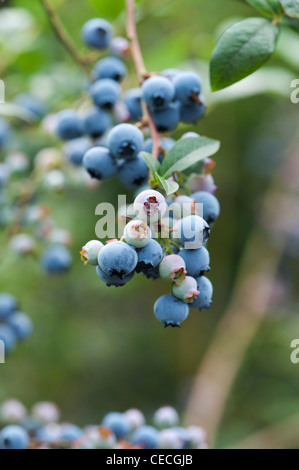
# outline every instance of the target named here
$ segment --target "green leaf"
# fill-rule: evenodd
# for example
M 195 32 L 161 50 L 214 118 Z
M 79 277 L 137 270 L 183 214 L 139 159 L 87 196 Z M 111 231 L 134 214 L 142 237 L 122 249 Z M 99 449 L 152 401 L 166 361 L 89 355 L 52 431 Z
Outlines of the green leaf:
M 299 32 L 299 20 L 291 18 L 285 17 L 283 21 L 283 25 L 284 24 L 292 28 L 294 31 Z
M 267 16 L 273 17 L 282 12 L 281 6 L 278 0 L 247 0 L 247 4 L 248 3 L 260 12 Z
M 174 193 L 178 191 L 179 187 L 179 185 L 177 182 L 173 181 L 168 181 L 166 180 L 157 173 L 156 172 L 155 176 L 160 183 L 166 193 L 166 195 L 169 195 Z
M 229 86 L 239 81 L 254 72 L 270 58 L 275 49 L 279 34 L 279 27 L 267 20 L 262 18 L 250 18 L 237 23 L 224 32 L 219 41 L 212 55 L 210 66 L 210 73 L 211 85 L 213 92 Z
M 179 140 L 169 151 L 166 155 L 163 161 L 160 172 L 162 173 L 164 178 L 168 178 L 175 172 L 183 171 L 205 158 L 209 157 L 217 152 L 220 147 L 220 142 L 206 137 L 200 137 L 196 138 L 188 138 Z
M 154 175 L 155 172 L 158 172 L 161 166 L 158 160 L 156 159 L 149 153 L 142 151 L 141 154 L 145 161 L 151 173 Z
M 288 17 L 292 18 L 299 19 L 299 0 L 280 0 L 280 2 L 285 13 Z

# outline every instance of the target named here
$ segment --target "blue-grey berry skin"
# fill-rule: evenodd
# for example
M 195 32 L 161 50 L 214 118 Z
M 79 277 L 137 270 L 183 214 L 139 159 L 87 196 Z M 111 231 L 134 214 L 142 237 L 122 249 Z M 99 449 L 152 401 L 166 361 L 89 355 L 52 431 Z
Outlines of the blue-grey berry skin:
M 197 96 L 200 94 L 202 86 L 200 77 L 196 73 L 192 72 L 181 72 L 174 77 L 175 95 L 176 99 L 180 101 L 183 104 L 188 104 L 192 103 L 192 94 Z
M 102 424 L 105 428 L 106 427 L 112 431 L 118 439 L 124 438 L 131 430 L 131 426 L 125 414 L 116 412 L 109 412 L 103 419 Z
M 101 50 L 109 47 L 111 40 L 113 36 L 113 29 L 111 24 L 105 20 L 100 18 L 95 18 L 90 20 L 85 23 L 82 29 L 82 37 L 85 43 L 88 47 Z
M 135 249 L 124 242 L 117 242 L 111 242 L 103 247 L 99 254 L 98 261 L 100 267 L 104 272 L 110 276 L 118 276 L 122 279 L 134 271 L 136 267 L 138 261 L 138 257 Z
M 210 235 L 210 228 L 207 222 L 201 217 L 197 215 L 191 215 L 180 220 L 177 230 L 178 232 L 178 237 L 182 246 L 183 247 L 189 249 L 197 249 L 201 247 L 208 239 Z
M 127 275 L 121 277 L 117 274 L 118 275 L 109 275 L 104 272 L 98 265 L 96 269 L 98 277 L 106 284 L 107 287 L 112 287 L 110 286 L 117 287 L 121 287 L 127 284 L 133 277 L 135 273 L 134 271 Z
M 102 109 L 107 110 L 112 110 L 117 102 L 121 94 L 121 88 L 119 84 L 115 81 L 111 79 L 101 79 L 92 84 L 89 91 L 95 105 Z
M 15 297 L 10 294 L 6 293 L 1 293 L 0 296 L 0 321 L 7 318 L 8 317 L 16 311 L 17 307 L 17 302 L 15 298 Z
M 67 158 L 73 165 L 77 166 L 81 166 L 82 164 L 83 159 L 84 155 L 92 146 L 92 145 L 89 139 L 84 137 L 74 139 L 66 143 L 64 147 L 64 151 Z
M 198 249 L 190 250 L 184 249 L 179 252 L 179 254 L 184 260 L 186 265 L 187 275 L 197 278 L 199 275 L 205 271 L 210 271 L 210 256 L 208 250 L 204 247 L 202 247 Z
M 132 159 L 136 158 L 138 154 L 143 148 L 144 142 L 144 138 L 142 133 L 135 125 L 123 123 L 116 126 L 109 132 L 107 139 L 107 144 L 113 156 L 118 159 Z
M 5 354 L 10 354 L 15 347 L 17 342 L 17 337 L 14 330 L 13 329 L 10 325 L 6 324 L 0 324 L 0 340 L 3 341 L 5 349 Z
M 2 148 L 6 143 L 11 133 L 11 129 L 7 121 L 2 117 L 0 117 L 0 148 Z
M 112 126 L 112 120 L 110 116 L 106 113 L 100 109 L 94 108 L 88 111 L 85 115 L 83 121 L 84 132 L 92 138 L 95 139 L 102 137 L 105 132 Z
M 159 110 L 156 109 L 152 111 L 152 116 L 155 124 L 159 132 L 165 132 L 173 130 L 178 126 L 180 119 L 180 104 L 177 102 L 173 102 L 163 109 Z
M 149 243 L 145 247 L 136 250 L 138 257 L 138 263 L 136 267 L 136 272 L 140 273 L 141 272 L 146 275 L 149 274 L 150 278 L 152 273 L 153 275 L 157 267 L 157 279 L 159 276 L 159 265 L 163 257 L 163 250 L 160 244 L 155 240 L 151 239 Z
M 119 179 L 124 185 L 135 189 L 147 183 L 149 178 L 149 173 L 148 168 L 142 156 L 138 155 L 135 159 L 131 160 L 123 160 L 119 162 L 118 169 L 118 175 Z
M 184 123 L 190 123 L 195 124 L 201 119 L 205 116 L 206 110 L 206 105 L 204 100 L 203 97 L 200 97 L 202 104 L 196 103 L 196 102 L 186 105 L 181 105 L 180 110 L 180 120 Z
M 146 80 L 145 80 L 142 86 L 142 93 L 143 99 L 148 106 L 152 109 L 164 109 L 174 98 L 175 93 L 175 89 L 173 83 L 167 78 L 163 76 L 154 76 Z
M 43 254 L 41 259 L 41 263 L 44 270 L 49 274 L 61 274 L 66 272 L 71 267 L 72 261 L 72 257 L 70 252 L 65 246 L 61 245 L 53 245 L 46 249 Z
M 135 88 L 127 91 L 124 96 L 124 102 L 130 115 L 132 121 L 139 121 L 142 117 L 143 112 L 142 111 L 141 97 L 142 97 L 141 89 L 139 88 Z
M 175 140 L 169 137 L 170 138 L 161 138 L 160 141 L 161 145 L 166 153 L 173 147 L 176 142 Z M 151 138 L 147 138 L 144 144 L 144 148 L 143 150 L 149 153 L 152 153 L 153 149 L 153 141 Z M 158 156 L 159 162 L 162 163 L 164 157 L 164 153 L 160 152 Z
M 97 80 L 106 78 L 111 79 L 117 82 L 121 82 L 127 74 L 127 70 L 126 66 L 123 61 L 116 57 L 107 57 L 98 61 L 95 66 L 93 72 L 93 77 Z
M 187 449 L 189 446 L 190 441 L 190 437 L 187 430 L 180 426 L 176 426 L 172 428 L 177 434 L 179 436 L 181 443 L 181 448 L 183 449 Z
M 117 163 L 110 153 L 108 149 L 104 147 L 97 146 L 92 148 L 85 153 L 83 160 L 83 165 L 86 170 L 90 175 L 93 178 L 100 180 L 106 180 L 112 178 L 117 172 Z
M 199 308 L 201 311 L 203 308 L 208 309 L 209 309 L 212 301 L 213 291 L 213 286 L 211 282 L 208 278 L 204 276 L 201 276 L 196 279 L 198 287 L 198 289 L 200 293 L 197 297 L 190 305 L 191 308 Z
M 174 77 L 180 73 L 182 72 L 178 69 L 174 68 L 169 68 L 162 71 L 162 75 L 163 75 L 168 78 L 172 80 L 174 79 Z
M 14 103 L 26 109 L 38 119 L 43 117 L 44 116 L 46 111 L 45 110 L 43 103 L 37 98 L 29 94 L 25 93 L 21 93 L 15 98 Z
M 131 444 L 140 446 L 145 449 L 156 449 L 158 445 L 159 435 L 159 431 L 153 427 L 152 426 L 144 425 L 138 429 L 134 432 L 131 438 Z
M 30 441 L 29 436 L 27 432 L 23 427 L 16 425 L 10 425 L 3 428 L 0 434 L 0 449 L 11 450 L 24 450 L 28 448 Z
M 199 191 L 190 196 L 194 198 L 198 204 L 203 204 L 203 217 L 206 221 L 209 224 L 213 224 L 220 214 L 220 205 L 218 200 L 214 195 L 209 192 L 205 191 Z
M 11 326 L 17 337 L 17 339 L 21 341 L 26 339 L 32 334 L 33 330 L 33 325 L 31 319 L 24 313 L 20 312 L 16 312 L 9 317 L 7 323 Z
M 182 322 L 188 317 L 189 313 L 189 306 L 183 301 L 178 299 L 171 294 L 160 297 L 157 301 L 154 306 L 154 313 L 156 317 L 165 327 L 170 326 L 175 327 L 179 327 Z
M 61 441 L 74 442 L 81 439 L 84 435 L 83 431 L 77 426 L 73 424 L 66 423 L 61 425 L 61 429 L 59 439 Z
M 61 139 L 66 140 L 70 140 L 75 139 L 82 136 L 84 132 L 83 128 L 83 124 L 81 119 L 78 115 L 75 110 L 70 109 L 68 110 L 64 110 L 59 113 L 57 117 L 57 133 Z

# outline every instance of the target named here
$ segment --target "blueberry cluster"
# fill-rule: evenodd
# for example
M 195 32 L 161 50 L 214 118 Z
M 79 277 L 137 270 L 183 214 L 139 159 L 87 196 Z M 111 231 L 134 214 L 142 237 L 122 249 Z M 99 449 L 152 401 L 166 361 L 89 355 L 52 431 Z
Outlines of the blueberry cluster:
M 20 311 L 19 312 L 17 300 L 11 295 L 7 293 L 0 293 L 0 340 L 3 341 L 5 349 L 5 355 L 10 354 L 16 346 L 18 342 L 24 341 L 32 334 L 33 326 L 31 321 L 27 314 Z
M 82 37 L 87 46 L 99 50 L 107 49 L 110 55 L 99 60 L 94 67 L 87 87 L 92 106 L 88 104 L 79 109 L 66 109 L 57 114 L 57 135 L 67 142 L 64 147 L 67 158 L 76 166 L 83 165 L 91 177 L 101 181 L 108 180 L 117 174 L 120 181 L 129 188 L 137 188 L 147 183 L 149 176 L 148 168 L 140 153 L 143 150 L 151 153 L 153 144 L 151 138 L 146 139 L 149 124 L 146 120 L 146 114 L 150 114 L 158 133 L 168 133 L 176 129 L 180 122 L 195 123 L 204 117 L 206 109 L 205 100 L 201 94 L 202 86 L 200 77 L 194 72 L 168 69 L 158 73 L 145 75 L 141 88 L 134 88 L 122 93 L 121 83 L 127 75 L 127 68 L 123 60 L 129 56 L 130 47 L 126 38 L 113 38 L 113 28 L 106 20 L 97 18 L 89 21 L 83 26 Z M 165 154 L 175 143 L 172 138 L 161 138 L 159 159 L 161 162 Z
M 205 246 L 210 234 L 210 227 L 218 217 L 220 212 L 219 202 L 213 194 L 206 191 L 199 191 L 190 196 L 175 196 L 167 199 L 158 191 L 151 189 L 140 192 L 136 198 L 132 207 L 122 212 L 121 216 L 131 219 L 124 227 L 123 235 L 120 240 L 112 240 L 105 245 L 98 240 L 89 241 L 82 249 L 81 254 L 82 260 L 87 264 L 94 266 L 100 279 L 108 286 L 122 287 L 131 280 L 135 273 L 143 273 L 146 277 L 155 279 L 160 278 L 173 284 L 171 294 L 160 297 L 155 304 L 154 309 L 155 316 L 165 326 L 179 326 L 188 316 L 190 308 L 209 308 L 212 300 L 213 288 L 211 283 L 204 273 L 210 269 L 210 258 L 208 250 Z M 201 207 L 202 217 L 198 213 Z M 133 213 L 133 217 L 129 216 L 129 212 Z
M 0 408 L 0 421 L 4 426 L 0 432 L 0 449 L 108 449 L 207 449 L 207 437 L 205 432 L 201 427 L 193 426 L 185 428 L 181 426 L 179 416 L 176 410 L 170 406 L 163 406 L 154 413 L 151 425 L 146 423 L 145 415 L 138 409 L 130 409 L 123 413 L 117 412 L 110 412 L 103 419 L 100 425 L 92 425 L 82 428 L 72 423 L 60 422 L 60 411 L 55 404 L 48 402 L 41 402 L 34 405 L 29 413 L 22 403 L 14 399 L 3 402 Z

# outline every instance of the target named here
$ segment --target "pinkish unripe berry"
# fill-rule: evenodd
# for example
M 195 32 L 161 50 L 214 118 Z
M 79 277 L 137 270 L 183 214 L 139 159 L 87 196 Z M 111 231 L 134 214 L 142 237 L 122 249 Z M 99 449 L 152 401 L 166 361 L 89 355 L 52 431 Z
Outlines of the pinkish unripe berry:
M 96 240 L 93 240 L 88 242 L 85 246 L 83 246 L 81 251 L 80 252 L 81 256 L 81 260 L 84 261 L 84 265 L 89 264 L 93 266 L 97 266 L 98 264 L 98 256 L 100 252 L 104 245 L 100 241 Z
M 140 193 L 136 198 L 134 202 L 134 210 L 136 215 L 138 219 L 151 222 L 156 222 L 162 218 L 165 214 L 167 209 L 167 205 L 165 199 L 162 194 L 157 191 L 153 190 L 147 190 Z
M 192 277 L 190 276 L 186 276 L 186 278 L 181 282 L 179 286 L 178 286 L 174 284 L 172 290 L 173 295 L 187 303 L 192 303 L 193 301 L 199 294 L 200 293 L 197 288 L 197 284 L 196 280 Z
M 124 238 L 127 243 L 132 246 L 136 248 L 142 248 L 146 246 L 149 242 L 151 238 L 151 233 L 150 229 L 145 221 L 139 220 L 131 220 L 126 226 L 124 230 Z
M 180 284 L 185 278 L 187 273 L 186 268 L 185 261 L 178 255 L 172 254 L 174 255 L 169 255 L 165 257 L 161 262 L 159 267 L 159 271 L 161 278 L 169 282 L 173 282 L 177 285 L 181 285 Z

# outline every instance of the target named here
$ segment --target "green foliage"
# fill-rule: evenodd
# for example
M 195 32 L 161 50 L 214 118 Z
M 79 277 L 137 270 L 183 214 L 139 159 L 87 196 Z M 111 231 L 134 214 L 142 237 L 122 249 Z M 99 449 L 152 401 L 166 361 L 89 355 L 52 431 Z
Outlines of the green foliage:
M 160 164 L 158 160 L 154 158 L 152 154 L 143 151 L 141 154 L 145 161 L 150 171 L 153 175 L 157 172 L 159 171 L 161 165 Z
M 285 13 L 288 17 L 292 18 L 299 19 L 299 1 L 297 0 L 280 0 L 280 2 Z
M 248 3 L 263 14 L 272 18 L 276 15 L 281 13 L 282 9 L 280 4 L 278 0 L 247 0 Z

